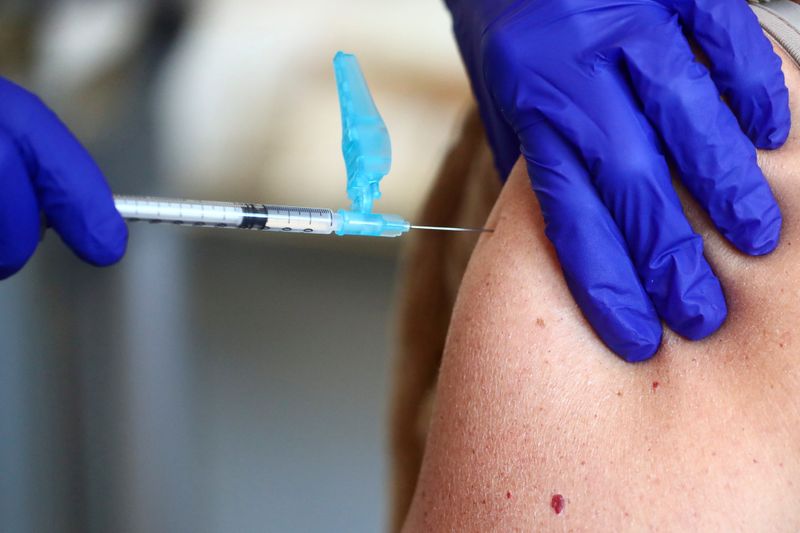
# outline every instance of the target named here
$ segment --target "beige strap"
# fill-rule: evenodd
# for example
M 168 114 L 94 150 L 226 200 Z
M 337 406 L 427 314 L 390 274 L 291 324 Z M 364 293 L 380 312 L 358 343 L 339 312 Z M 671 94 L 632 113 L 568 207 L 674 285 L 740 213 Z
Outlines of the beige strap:
M 751 0 L 751 6 L 765 32 L 778 42 L 792 58 L 796 64 L 800 67 L 800 6 L 790 0 Z

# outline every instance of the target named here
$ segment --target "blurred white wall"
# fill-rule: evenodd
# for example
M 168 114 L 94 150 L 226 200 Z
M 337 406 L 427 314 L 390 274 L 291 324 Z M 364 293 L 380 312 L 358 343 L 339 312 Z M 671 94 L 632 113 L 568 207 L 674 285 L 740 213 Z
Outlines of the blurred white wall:
M 385 195 L 376 209 L 411 216 L 427 187 L 459 110 L 464 106 L 467 89 L 444 6 L 436 0 L 339 0 L 280 1 L 208 0 L 200 5 L 163 71 L 157 102 L 159 145 L 174 190 L 201 196 L 337 207 L 345 207 L 345 175 L 340 146 L 341 126 L 331 60 L 336 50 L 356 53 L 393 140 L 394 170 L 381 184 Z

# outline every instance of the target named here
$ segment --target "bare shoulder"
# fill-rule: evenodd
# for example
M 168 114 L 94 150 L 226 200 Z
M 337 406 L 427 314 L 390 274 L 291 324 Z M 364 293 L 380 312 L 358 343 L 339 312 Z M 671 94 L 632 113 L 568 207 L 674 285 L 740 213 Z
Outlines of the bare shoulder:
M 419 483 L 406 525 L 406 531 L 675 530 L 797 531 L 800 527 L 800 337 L 800 171 L 800 141 L 795 130 L 787 146 L 761 160 L 785 215 L 782 244 L 774 254 L 758 259 L 741 256 L 720 239 L 691 201 L 685 204 L 691 222 L 706 240 L 706 255 L 725 286 L 730 315 L 722 330 L 703 342 L 690 343 L 666 331 L 665 344 L 652 362 L 634 365 L 620 361 L 597 340 L 567 290 L 552 249 L 544 234 L 539 207 L 528 185 L 523 165 L 518 165 L 500 197 L 488 223 L 496 228 L 494 235 L 482 237 L 470 261 L 455 306 L 439 379 L 437 397 Z M 786 73 L 791 87 L 798 86 L 795 72 Z M 800 116 L 796 91 L 791 92 L 796 116 Z

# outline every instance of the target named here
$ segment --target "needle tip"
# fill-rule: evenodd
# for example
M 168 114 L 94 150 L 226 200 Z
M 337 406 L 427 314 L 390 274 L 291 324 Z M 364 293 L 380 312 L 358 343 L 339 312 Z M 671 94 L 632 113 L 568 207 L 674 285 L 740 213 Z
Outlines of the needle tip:
M 468 228 L 448 227 L 426 226 L 416 225 L 412 225 L 410 229 L 416 229 L 438 231 L 470 232 L 494 232 L 494 229 L 488 228 Z

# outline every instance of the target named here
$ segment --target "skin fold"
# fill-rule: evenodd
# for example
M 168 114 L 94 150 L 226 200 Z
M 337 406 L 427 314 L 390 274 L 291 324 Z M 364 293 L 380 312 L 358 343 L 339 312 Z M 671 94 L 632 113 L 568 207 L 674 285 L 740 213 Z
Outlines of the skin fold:
M 759 161 L 785 216 L 780 246 L 771 255 L 756 258 L 743 255 L 720 237 L 705 215 L 680 187 L 682 204 L 693 227 L 704 239 L 706 257 L 722 283 L 730 314 L 719 332 L 700 342 L 689 342 L 666 329 L 661 350 L 650 361 L 631 365 L 616 357 L 597 339 L 568 291 L 552 247 L 545 236 L 542 217 L 523 164 L 517 163 L 486 224 L 496 232 L 481 237 L 468 265 L 454 307 L 443 356 L 421 472 L 404 531 L 800 531 L 800 290 L 800 128 L 795 125 L 783 149 L 759 153 Z M 793 116 L 800 117 L 800 77 L 793 61 L 781 52 Z

